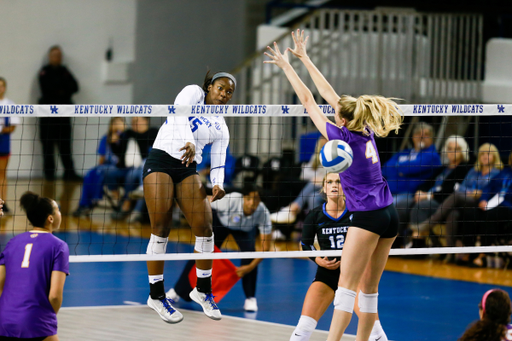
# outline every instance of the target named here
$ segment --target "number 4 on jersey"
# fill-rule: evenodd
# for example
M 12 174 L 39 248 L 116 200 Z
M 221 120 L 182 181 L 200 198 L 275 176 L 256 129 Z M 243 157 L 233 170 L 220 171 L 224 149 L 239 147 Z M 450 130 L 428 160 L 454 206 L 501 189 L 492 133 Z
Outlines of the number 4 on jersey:
M 378 161 L 377 151 L 376 150 L 372 143 L 372 141 L 368 141 L 366 144 L 366 148 L 365 155 L 367 159 L 371 158 L 373 164 L 377 163 Z

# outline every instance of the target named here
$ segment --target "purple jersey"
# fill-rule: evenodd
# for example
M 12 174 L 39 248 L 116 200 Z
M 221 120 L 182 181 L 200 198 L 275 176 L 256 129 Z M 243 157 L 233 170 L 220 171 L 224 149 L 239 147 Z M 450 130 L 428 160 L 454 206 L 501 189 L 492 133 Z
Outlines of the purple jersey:
M 502 341 L 512 341 L 512 324 L 508 324 L 506 327 L 507 331 L 506 332 L 505 339 Z
M 353 212 L 360 211 L 369 211 L 384 208 L 392 204 L 393 199 L 387 183 L 382 175 L 380 159 L 375 143 L 373 131 L 367 137 L 364 133 L 350 131 L 344 127 L 339 127 L 327 122 L 327 135 L 329 140 L 342 140 L 348 143 L 353 151 L 353 164 L 339 177 L 346 197 L 346 205 L 349 210 Z
M 59 271 L 69 274 L 69 249 L 67 243 L 49 233 L 31 231 L 21 234 L 11 239 L 0 255 L 0 265 L 5 265 L 6 277 L 3 292 L 0 298 L 0 336 L 5 336 L 21 338 L 31 338 L 49 336 L 57 334 L 57 319 L 56 314 L 48 299 L 50 288 L 52 271 Z

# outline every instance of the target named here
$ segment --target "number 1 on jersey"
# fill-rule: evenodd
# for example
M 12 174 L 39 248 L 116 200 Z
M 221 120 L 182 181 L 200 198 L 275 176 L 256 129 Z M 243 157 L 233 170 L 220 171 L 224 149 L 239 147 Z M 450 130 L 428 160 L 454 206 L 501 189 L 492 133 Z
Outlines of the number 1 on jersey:
M 33 245 L 32 243 L 28 243 L 30 244 L 26 244 L 25 249 L 24 257 L 21 266 L 23 268 L 28 268 L 29 266 L 29 261 Z
M 365 155 L 367 159 L 371 158 L 373 164 L 377 163 L 378 161 L 377 151 L 376 150 L 372 143 L 372 141 L 371 140 L 366 143 L 366 148 Z

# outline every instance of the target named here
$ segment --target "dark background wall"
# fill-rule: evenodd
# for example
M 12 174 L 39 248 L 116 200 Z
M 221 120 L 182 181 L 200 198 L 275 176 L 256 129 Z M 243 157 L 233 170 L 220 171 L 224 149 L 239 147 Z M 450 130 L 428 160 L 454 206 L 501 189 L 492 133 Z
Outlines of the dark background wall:
M 223 70 L 228 71 L 233 69 L 254 51 L 256 26 L 264 21 L 264 9 L 266 1 L 242 0 L 222 0 L 218 1 L 192 0 L 183 1 L 139 0 L 137 10 L 136 59 L 131 73 L 134 85 L 134 103 L 148 103 L 159 104 L 172 103 L 181 89 L 188 84 L 201 84 L 208 68 L 214 71 Z

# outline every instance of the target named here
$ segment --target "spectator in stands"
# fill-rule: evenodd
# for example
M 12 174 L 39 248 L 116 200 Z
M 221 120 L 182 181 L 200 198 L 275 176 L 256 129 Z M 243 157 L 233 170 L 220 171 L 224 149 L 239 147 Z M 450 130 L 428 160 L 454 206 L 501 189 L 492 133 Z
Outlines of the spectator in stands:
M 271 221 L 275 223 L 286 224 L 294 223 L 302 209 L 306 207 L 310 210 L 322 204 L 325 200 L 324 196 L 320 193 L 322 186 L 323 180 L 326 174 L 325 170 L 321 164 L 319 154 L 322 148 L 327 141 L 322 135 L 317 141 L 314 152 L 309 162 L 302 165 L 301 180 L 307 181 L 307 183 L 294 201 L 289 205 L 280 209 L 278 212 L 271 214 Z
M 476 233 L 479 237 L 481 246 L 498 245 L 505 245 L 510 243 L 512 233 L 510 231 L 512 219 L 512 152 L 508 156 L 508 167 L 505 167 L 499 174 L 494 177 L 482 192 L 474 220 L 465 222 L 463 229 L 464 233 Z M 480 254 L 477 258 L 472 261 L 474 265 L 480 267 L 485 266 L 499 268 L 503 267 L 504 261 L 500 255 L 488 255 Z
M 121 117 L 114 117 L 110 119 L 108 133 L 101 138 L 97 152 L 99 158 L 97 166 L 88 171 L 84 178 L 81 197 L 78 208 L 73 212 L 73 216 L 78 217 L 84 215 L 90 215 L 97 202 L 102 199 L 104 193 L 105 175 L 110 171 L 114 171 L 120 159 L 124 159 L 124 152 L 121 145 L 121 136 L 125 129 L 125 120 Z
M 7 197 L 7 168 L 11 153 L 11 136 L 20 120 L 18 116 L 13 116 L 11 117 L 5 117 L 0 119 L 0 197 L 5 200 Z M 0 105 L 11 105 L 15 103 L 4 96 L 7 88 L 7 83 L 4 78 L 0 77 Z M 3 209 L 3 213 L 9 214 L 10 210 L 4 202 Z
M 491 289 L 484 294 L 481 301 L 478 306 L 480 319 L 469 327 L 459 340 L 460 341 L 508 341 L 512 340 L 512 326 L 510 323 L 510 318 L 512 311 L 510 297 L 506 291 L 499 289 Z
M 441 159 L 435 148 L 434 142 L 434 131 L 432 126 L 424 122 L 418 122 L 413 130 L 412 139 L 414 148 L 404 150 L 396 153 L 382 168 L 383 175 L 387 181 L 395 203 L 401 222 L 408 221 L 410 212 L 409 209 L 415 203 L 414 198 L 416 192 L 419 186 L 432 177 L 441 165 Z
M 438 208 L 434 214 L 420 224 L 411 224 L 412 232 L 420 234 L 428 231 L 437 224 L 446 224 L 445 234 L 446 236 L 447 246 L 455 246 L 455 238 L 460 232 L 458 226 L 461 210 L 465 208 L 472 208 L 471 212 L 475 211 L 484 188 L 489 184 L 490 180 L 498 174 L 503 167 L 497 148 L 493 144 L 485 143 L 479 148 L 477 161 L 473 169 L 469 171 L 459 188 L 446 198 Z
M 149 117 L 133 117 L 131 122 L 132 128 L 125 131 L 121 138 L 121 142 L 124 153 L 124 159 L 120 159 L 116 169 L 107 173 L 105 181 L 114 198 L 119 200 L 119 207 L 118 211 L 112 213 L 112 219 L 117 220 L 123 220 L 132 212 L 132 202 L 129 198 L 130 192 L 138 188 L 142 181 L 142 173 L 145 160 L 148 156 L 158 132 L 158 128 L 150 127 Z M 123 186 L 124 190 L 122 198 L 119 192 L 119 186 Z
M 443 147 L 442 154 L 442 160 L 444 167 L 438 169 L 435 176 L 430 180 L 420 185 L 414 196 L 414 204 L 410 211 L 410 218 L 405 221 L 417 224 L 426 220 L 433 214 L 444 200 L 458 188 L 463 181 L 470 169 L 468 162 L 470 158 L 469 148 L 467 142 L 462 136 L 452 135 L 446 141 Z M 416 230 L 413 238 L 418 235 Z
M 62 161 L 65 170 L 63 178 L 67 180 L 79 181 L 83 179 L 75 173 L 71 150 L 72 132 L 71 117 L 42 117 L 39 119 L 40 139 L 42 144 L 44 176 L 48 180 L 54 180 L 56 167 L 54 156 L 54 148 L 57 144 Z M 49 64 L 43 67 L 39 73 L 39 82 L 42 95 L 38 104 L 48 105 L 57 104 L 73 104 L 71 96 L 79 90 L 78 83 L 72 74 L 66 67 L 62 65 L 62 49 L 58 46 L 52 46 L 49 51 Z

